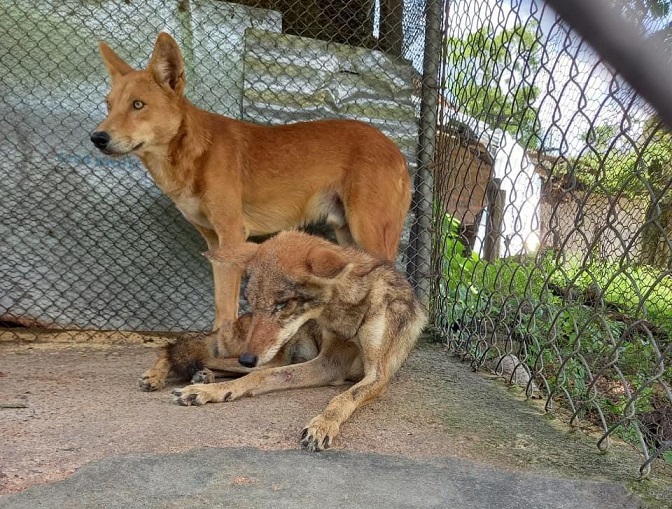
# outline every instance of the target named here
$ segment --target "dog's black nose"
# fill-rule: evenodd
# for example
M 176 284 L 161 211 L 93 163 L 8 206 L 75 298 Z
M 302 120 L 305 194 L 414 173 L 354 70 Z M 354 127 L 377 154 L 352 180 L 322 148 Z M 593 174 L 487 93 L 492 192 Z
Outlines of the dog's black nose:
M 256 366 L 257 365 L 258 357 L 255 355 L 248 353 L 243 353 L 239 358 L 239 363 L 244 366 L 247 367 L 252 368 Z
M 91 134 L 90 138 L 92 142 L 97 148 L 102 149 L 106 147 L 110 140 L 108 133 L 101 131 L 96 131 Z

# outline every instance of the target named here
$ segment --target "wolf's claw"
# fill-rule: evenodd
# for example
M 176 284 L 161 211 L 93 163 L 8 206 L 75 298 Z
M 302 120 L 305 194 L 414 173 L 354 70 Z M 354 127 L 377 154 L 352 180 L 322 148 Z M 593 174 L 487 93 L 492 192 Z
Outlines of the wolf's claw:
M 177 389 L 171 392 L 173 395 L 177 396 L 176 402 L 180 405 L 183 406 L 201 405 L 205 403 L 205 401 L 201 401 L 198 394 L 194 393 L 186 394 L 182 392 L 182 390 Z
M 331 423 L 325 423 L 325 425 L 318 425 L 311 423 L 301 431 L 301 438 L 300 442 L 302 447 L 312 452 L 319 452 L 331 447 L 334 438 L 338 432 L 338 427 L 336 426 L 335 431 L 329 431 L 328 428 L 333 429 L 335 425 Z
M 164 382 L 156 377 L 149 375 L 143 375 L 138 381 L 138 386 L 141 390 L 146 392 L 155 391 L 160 389 L 164 386 Z
M 194 383 L 215 383 L 215 377 L 213 372 L 208 369 L 204 369 L 196 372 L 193 376 L 191 382 Z

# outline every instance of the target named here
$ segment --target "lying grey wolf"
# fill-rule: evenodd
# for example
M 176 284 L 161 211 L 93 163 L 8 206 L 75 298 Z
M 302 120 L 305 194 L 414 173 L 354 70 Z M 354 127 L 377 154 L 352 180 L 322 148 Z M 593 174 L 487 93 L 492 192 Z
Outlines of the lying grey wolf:
M 200 405 L 210 402 L 232 401 L 246 395 L 250 396 L 286 389 L 342 384 L 348 380 L 359 382 L 333 399 L 322 413 L 311 420 L 302 433 L 302 445 L 313 452 L 330 446 L 344 421 L 360 406 L 380 395 L 411 351 L 426 321 L 425 314 L 408 281 L 390 262 L 378 259 L 361 250 L 342 247 L 302 232 L 286 231 L 260 244 L 245 243 L 234 250 L 219 249 L 208 254 L 215 262 L 245 266 L 250 279 L 245 292 L 252 309 L 252 318 L 240 363 L 248 367 L 265 367 L 307 321 L 314 320 L 320 328 L 319 353 L 313 360 L 300 364 L 262 369 L 232 381 L 212 384 L 197 384 L 173 391 L 181 405 Z
M 108 116 L 91 135 L 92 143 L 104 153 L 113 156 L 132 154 L 139 156 L 155 182 L 172 200 L 185 217 L 204 237 L 210 250 L 232 248 L 245 242 L 248 236 L 260 236 L 324 220 L 333 227 L 339 244 L 354 244 L 386 260 L 393 260 L 397 252 L 403 223 L 410 205 L 410 181 L 405 159 L 393 142 L 372 126 L 352 120 L 326 120 L 279 126 L 262 126 L 229 118 L 197 108 L 185 98 L 185 71 L 181 50 L 167 33 L 160 33 L 146 70 L 134 70 L 102 41 L 99 48 L 111 80 L 111 89 L 106 98 Z M 213 268 L 215 292 L 215 331 L 226 320 L 236 320 L 241 272 L 234 264 Z
M 218 330 L 203 337 L 190 337 L 182 338 L 160 350 L 158 359 L 153 366 L 142 375 L 138 382 L 139 387 L 145 391 L 160 390 L 171 375 L 182 381 L 213 383 L 216 376 L 238 376 L 249 373 L 259 368 L 245 367 L 239 363 L 239 358 L 243 353 L 245 343 L 252 320 L 251 314 L 247 313 L 239 317 L 235 322 L 227 321 Z M 270 362 L 268 366 L 281 366 L 304 362 L 314 358 L 318 355 L 319 329 L 315 321 L 311 320 L 305 323 L 290 340 L 287 344 L 282 347 Z

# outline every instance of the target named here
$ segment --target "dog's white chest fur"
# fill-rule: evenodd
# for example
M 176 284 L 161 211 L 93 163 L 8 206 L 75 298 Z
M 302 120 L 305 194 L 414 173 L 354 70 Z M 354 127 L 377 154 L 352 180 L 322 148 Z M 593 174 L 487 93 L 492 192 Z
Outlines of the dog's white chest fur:
M 206 228 L 212 229 L 212 225 L 201 209 L 201 198 L 186 192 L 180 194 L 172 197 L 177 208 L 190 223 Z
M 180 188 L 171 183 L 171 181 L 166 172 L 166 167 L 165 156 L 154 159 L 149 156 L 146 164 L 155 182 L 160 189 L 171 198 L 175 205 L 185 218 L 192 224 L 206 228 L 212 229 L 212 225 L 203 212 L 201 206 L 201 197 L 192 193 L 189 188 Z

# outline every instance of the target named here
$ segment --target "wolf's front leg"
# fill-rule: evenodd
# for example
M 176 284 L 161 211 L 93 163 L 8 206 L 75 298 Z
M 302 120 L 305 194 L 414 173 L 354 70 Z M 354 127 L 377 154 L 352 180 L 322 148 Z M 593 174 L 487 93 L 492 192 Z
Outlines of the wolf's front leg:
M 167 349 L 163 347 L 160 351 L 157 359 L 151 368 L 144 372 L 138 382 L 139 388 L 144 391 L 153 391 L 161 389 L 165 384 L 166 379 L 171 371 L 171 365 Z
M 197 384 L 174 390 L 173 394 L 177 397 L 177 403 L 184 406 L 197 405 L 202 405 L 209 402 L 224 402 L 233 401 L 244 396 L 253 396 L 270 392 L 291 389 L 321 386 L 343 380 L 344 364 L 336 362 L 331 358 L 320 355 L 314 359 L 304 363 L 259 370 L 248 374 L 236 380 L 212 384 Z
M 378 319 L 369 321 L 361 326 L 359 343 L 361 350 L 361 356 L 363 364 L 364 376 L 359 382 L 341 394 L 333 398 L 323 412 L 311 420 L 301 433 L 301 443 L 303 447 L 311 451 L 320 451 L 330 447 L 334 439 L 340 433 L 340 427 L 352 414 L 356 409 L 380 395 L 388 385 L 391 377 L 404 359 L 408 349 L 389 348 L 391 333 L 385 322 L 385 317 L 383 313 Z
M 380 395 L 385 389 L 389 382 L 389 378 L 382 378 L 374 376 L 368 376 L 343 393 L 333 398 L 323 412 L 311 420 L 301 433 L 301 445 L 311 451 L 320 451 L 330 447 L 335 437 L 339 434 L 341 424 L 346 421 L 357 408 Z

